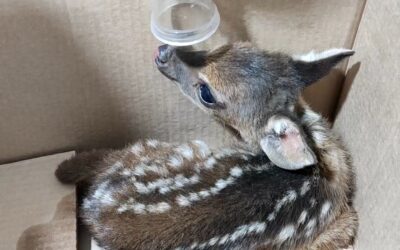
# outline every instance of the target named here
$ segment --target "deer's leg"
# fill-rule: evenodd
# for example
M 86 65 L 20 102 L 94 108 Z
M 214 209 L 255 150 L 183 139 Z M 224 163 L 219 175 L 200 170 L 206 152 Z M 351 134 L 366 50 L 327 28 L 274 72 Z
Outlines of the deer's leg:
M 110 151 L 108 150 L 94 150 L 86 152 L 80 153 L 74 156 L 69 159 L 62 162 L 58 167 L 55 174 L 60 181 L 64 183 L 71 184 L 77 183 L 89 178 L 97 172 L 101 170 L 106 165 L 99 164 Z
M 327 229 L 316 238 L 307 249 L 310 250 L 322 250 L 353 249 L 352 245 L 353 246 L 357 231 L 358 227 L 358 217 L 356 212 L 353 207 L 349 209 L 338 216 L 334 222 L 329 225 Z

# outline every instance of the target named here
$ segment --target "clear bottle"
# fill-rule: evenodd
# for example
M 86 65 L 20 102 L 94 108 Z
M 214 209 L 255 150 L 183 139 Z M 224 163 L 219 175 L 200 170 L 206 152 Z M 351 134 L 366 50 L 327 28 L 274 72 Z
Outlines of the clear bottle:
M 212 0 L 152 0 L 151 29 L 152 32 L 157 39 L 164 43 L 175 46 L 187 46 L 202 42 L 207 39 L 217 30 L 220 23 L 220 16 L 217 8 L 215 4 Z

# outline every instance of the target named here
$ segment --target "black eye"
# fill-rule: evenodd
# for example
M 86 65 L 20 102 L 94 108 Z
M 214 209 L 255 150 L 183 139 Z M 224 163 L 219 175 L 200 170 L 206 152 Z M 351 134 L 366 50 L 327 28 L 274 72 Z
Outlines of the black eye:
M 206 84 L 201 84 L 199 88 L 199 93 L 201 102 L 205 105 L 208 106 L 212 105 L 216 103 L 216 101 L 211 92 L 209 88 Z

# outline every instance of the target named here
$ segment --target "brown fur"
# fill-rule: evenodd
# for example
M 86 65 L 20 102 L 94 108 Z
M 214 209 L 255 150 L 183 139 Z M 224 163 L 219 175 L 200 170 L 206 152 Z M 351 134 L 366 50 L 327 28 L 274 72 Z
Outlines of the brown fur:
M 317 250 L 321 249 L 328 250 L 345 249 L 353 245 L 355 240 L 356 234 L 358 227 L 358 217 L 356 211 L 351 207 L 342 212 L 327 228 L 324 232 L 319 235 L 310 246 L 304 249 Z
M 262 52 L 245 43 L 226 46 L 208 54 L 176 51 L 170 47 L 163 47 L 156 62 L 161 72 L 177 82 L 182 91 L 205 111 L 213 115 L 230 128 L 242 141 L 229 149 L 211 150 L 201 143 L 195 141 L 180 145 L 151 141 L 139 142 L 122 150 L 81 154 L 61 164 L 56 174 L 62 182 L 88 181 L 90 186 L 81 209 L 81 215 L 100 245 L 108 249 L 216 249 L 335 249 L 346 248 L 353 244 L 358 225 L 357 215 L 352 206 L 355 183 L 349 155 L 323 118 L 314 112 L 298 98 L 301 89 L 310 83 L 310 79 L 320 78 L 332 67 L 349 53 L 338 54 L 313 63 L 297 61 L 284 54 Z M 291 121 L 302 131 L 300 135 L 315 154 L 317 163 L 295 171 L 281 169 L 267 157 L 260 146 L 260 140 L 272 134 L 265 134 L 265 126 L 273 117 L 282 117 Z M 198 87 L 207 84 L 215 100 L 214 104 L 205 104 L 199 100 L 201 94 Z
M 71 183 L 80 182 L 91 177 L 97 173 L 101 171 L 101 163 L 107 154 L 113 152 L 110 150 L 92 150 L 92 151 L 80 153 L 78 156 L 74 156 L 60 164 L 55 173 L 56 177 L 63 183 Z

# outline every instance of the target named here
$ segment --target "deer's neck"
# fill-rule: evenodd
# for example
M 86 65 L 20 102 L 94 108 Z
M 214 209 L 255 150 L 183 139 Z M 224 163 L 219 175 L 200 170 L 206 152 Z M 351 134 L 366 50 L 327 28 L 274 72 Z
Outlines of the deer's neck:
M 318 167 L 322 178 L 324 178 L 331 189 L 335 193 L 334 195 L 338 197 L 347 199 L 354 189 L 354 175 L 352 170 L 350 157 L 340 141 L 330 128 L 329 124 L 321 116 L 310 109 L 306 104 L 302 103 L 301 106 L 302 110 L 299 115 L 301 121 L 304 128 L 309 134 L 314 145 L 314 150 L 318 158 Z

